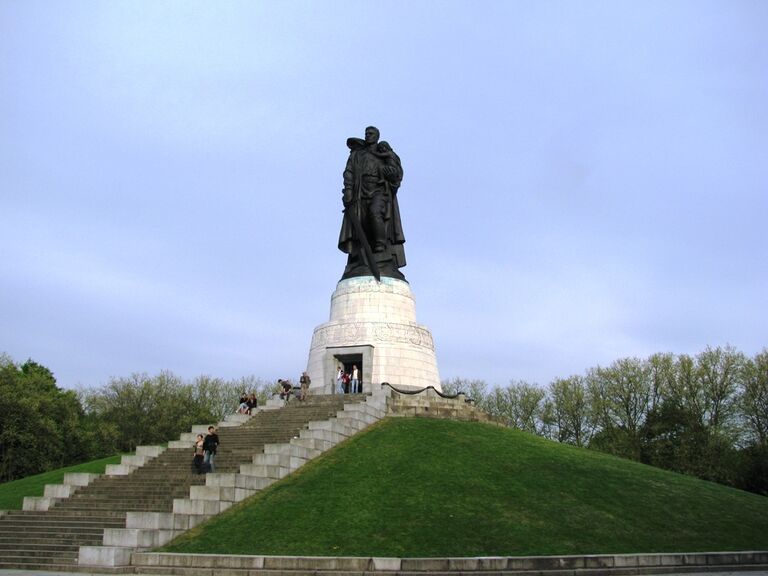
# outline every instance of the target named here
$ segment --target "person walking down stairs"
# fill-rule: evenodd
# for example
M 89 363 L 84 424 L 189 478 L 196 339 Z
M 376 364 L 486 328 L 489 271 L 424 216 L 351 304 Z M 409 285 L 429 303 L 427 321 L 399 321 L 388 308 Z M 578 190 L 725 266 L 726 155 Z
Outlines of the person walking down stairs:
M 204 439 L 202 434 L 198 434 L 193 448 L 193 465 L 192 463 L 193 472 L 197 474 L 202 474 L 204 470 Z
M 215 472 L 215 464 L 214 464 L 217 448 L 219 444 L 219 438 L 216 432 L 216 428 L 213 426 L 208 426 L 208 433 L 204 440 L 203 444 L 204 452 L 205 452 L 204 461 L 205 467 L 207 472 Z

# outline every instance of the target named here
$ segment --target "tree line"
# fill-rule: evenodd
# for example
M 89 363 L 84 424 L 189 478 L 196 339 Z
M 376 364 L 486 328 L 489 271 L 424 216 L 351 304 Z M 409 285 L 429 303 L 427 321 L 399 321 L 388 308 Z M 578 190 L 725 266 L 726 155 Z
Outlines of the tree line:
M 0 483 L 118 453 L 131 452 L 139 445 L 164 443 L 197 424 L 217 422 L 237 408 L 239 395 L 245 391 L 256 393 L 260 403 L 265 402 L 273 385 L 253 376 L 232 380 L 201 376 L 187 381 L 165 370 L 154 376 L 140 374 L 110 379 L 107 384 L 94 389 L 66 390 L 59 388 L 51 370 L 31 360 L 18 364 L 5 354 L 0 356 Z
M 446 393 L 464 392 L 486 411 L 505 420 L 510 426 L 555 440 L 630 458 L 648 464 L 768 495 L 768 348 L 750 358 L 731 347 L 708 348 L 697 355 L 655 354 L 645 359 L 623 358 L 608 366 L 590 368 L 584 374 L 555 379 L 546 388 L 516 380 L 505 386 L 488 386 L 484 381 L 456 378 L 441 382 Z M 274 384 L 253 376 L 229 381 L 204 375 L 187 381 L 167 371 L 152 376 L 140 374 L 110 379 L 105 385 L 93 389 L 65 390 L 59 388 L 51 370 L 31 360 L 20 364 L 0 353 L 0 482 L 121 452 L 132 452 L 137 445 L 164 443 L 196 424 L 218 421 L 236 409 L 241 392 L 255 392 L 262 405 L 273 391 Z
M 706 349 L 695 356 L 666 353 L 655 354 L 645 359 L 622 358 L 605 367 L 594 367 L 579 375 L 556 379 L 544 388 L 522 381 L 513 381 L 509 385 L 489 387 L 484 381 L 456 378 L 442 382 L 444 393 L 464 392 L 486 411 L 505 420 L 512 427 L 562 442 L 598 450 L 666 469 L 768 495 L 768 348 L 750 358 L 730 346 Z

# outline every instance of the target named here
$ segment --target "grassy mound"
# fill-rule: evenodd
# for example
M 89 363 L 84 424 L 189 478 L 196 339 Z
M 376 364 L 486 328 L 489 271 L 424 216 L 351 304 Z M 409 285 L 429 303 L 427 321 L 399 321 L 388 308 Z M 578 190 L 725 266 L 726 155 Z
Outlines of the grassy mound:
M 65 473 L 89 473 L 104 474 L 106 465 L 119 463 L 121 459 L 120 455 L 113 456 L 51 471 L 0 484 L 0 510 L 22 509 L 24 496 L 42 496 L 46 484 L 61 484 Z
M 295 474 L 174 541 L 163 550 L 177 552 L 239 554 L 377 556 L 413 557 L 710 551 L 768 549 L 768 498 L 490 425 L 428 419 L 387 419 L 314 461 Z

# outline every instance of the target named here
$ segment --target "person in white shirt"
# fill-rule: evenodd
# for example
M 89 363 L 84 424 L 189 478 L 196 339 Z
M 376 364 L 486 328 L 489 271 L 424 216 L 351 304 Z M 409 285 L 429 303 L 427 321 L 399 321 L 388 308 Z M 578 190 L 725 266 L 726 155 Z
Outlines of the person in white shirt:
M 351 386 L 350 393 L 359 393 L 361 392 L 359 384 L 359 375 L 357 366 L 353 365 L 351 376 Z

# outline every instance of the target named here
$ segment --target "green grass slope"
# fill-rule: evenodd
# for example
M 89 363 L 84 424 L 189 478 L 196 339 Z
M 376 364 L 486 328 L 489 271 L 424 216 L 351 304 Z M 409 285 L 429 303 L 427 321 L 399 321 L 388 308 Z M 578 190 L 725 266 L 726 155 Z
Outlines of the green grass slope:
M 90 473 L 103 474 L 107 464 L 117 464 L 122 459 L 120 455 L 113 456 L 51 471 L 0 484 L 0 510 L 22 509 L 24 496 L 42 496 L 46 484 L 61 484 L 65 473 Z
M 571 447 L 512 430 L 481 424 L 440 420 L 389 418 L 332 450 L 297 473 L 171 543 L 163 550 L 177 552 L 286 555 L 400 556 L 409 557 L 720 551 L 768 549 L 768 498 L 683 476 L 591 451 Z

